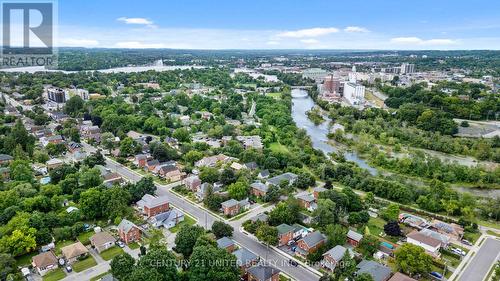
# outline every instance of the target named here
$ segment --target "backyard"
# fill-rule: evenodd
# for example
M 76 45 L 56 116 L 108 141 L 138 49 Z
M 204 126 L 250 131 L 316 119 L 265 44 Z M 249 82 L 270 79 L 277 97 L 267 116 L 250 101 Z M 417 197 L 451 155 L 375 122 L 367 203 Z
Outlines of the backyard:
M 66 275 L 62 268 L 58 268 L 43 276 L 43 281 L 56 281 L 62 279 L 66 277 Z
M 76 272 L 80 272 L 85 270 L 96 265 L 98 265 L 92 256 L 89 256 L 83 260 L 75 262 L 72 266 L 74 271 Z
M 107 261 L 110 260 L 116 256 L 120 254 L 124 253 L 123 249 L 119 247 L 115 246 L 112 247 L 100 253 L 100 255 L 103 259 Z

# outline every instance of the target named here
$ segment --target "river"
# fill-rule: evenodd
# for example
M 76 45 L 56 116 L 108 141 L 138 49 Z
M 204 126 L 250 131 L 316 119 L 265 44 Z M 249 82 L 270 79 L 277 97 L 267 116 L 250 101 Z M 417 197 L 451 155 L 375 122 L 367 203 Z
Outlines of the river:
M 319 125 L 315 125 L 307 116 L 306 112 L 312 108 L 315 104 L 311 97 L 310 98 L 306 90 L 299 89 L 293 89 L 291 93 L 293 102 L 292 109 L 292 116 L 298 128 L 304 128 L 311 139 L 314 148 L 322 151 L 327 155 L 332 152 L 338 152 L 340 149 L 328 143 L 329 124 L 329 120 L 326 121 Z M 344 156 L 347 161 L 351 161 L 363 168 L 367 170 L 373 175 L 377 175 L 378 171 L 373 167 L 370 166 L 366 161 L 361 159 L 355 152 L 344 152 Z

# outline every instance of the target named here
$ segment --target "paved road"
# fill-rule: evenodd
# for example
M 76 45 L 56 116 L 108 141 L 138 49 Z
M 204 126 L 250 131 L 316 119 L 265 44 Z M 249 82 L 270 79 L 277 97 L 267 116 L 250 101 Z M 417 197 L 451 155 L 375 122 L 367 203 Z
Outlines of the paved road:
M 235 228 L 233 235 L 233 240 L 240 245 L 255 253 L 267 262 L 278 268 L 288 275 L 297 280 L 311 281 L 320 280 L 318 276 L 301 266 L 295 267 L 288 265 L 288 259 L 272 249 L 267 247 L 261 243 L 251 238 L 239 231 L 239 228 Z M 213 222 L 221 219 L 215 216 L 196 205 L 179 196 L 171 191 L 171 188 L 181 183 L 177 182 L 167 185 L 161 185 L 154 183 L 157 187 L 157 194 L 161 196 L 165 195 L 169 197 L 170 201 L 174 206 L 198 219 L 198 224 L 206 228 L 210 228 Z M 113 171 L 114 171 L 133 182 L 139 181 L 143 176 L 134 172 L 120 164 L 106 158 L 106 166 Z
M 477 252 L 463 272 L 459 277 L 458 281 L 481 281 L 485 278 L 489 271 L 491 267 L 500 257 L 500 241 L 496 239 L 488 237 L 486 238 L 478 252 Z

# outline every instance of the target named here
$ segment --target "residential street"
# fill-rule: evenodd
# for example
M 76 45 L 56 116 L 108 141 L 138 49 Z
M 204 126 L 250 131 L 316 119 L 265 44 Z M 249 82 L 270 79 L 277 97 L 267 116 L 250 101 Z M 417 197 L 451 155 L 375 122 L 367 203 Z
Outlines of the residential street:
M 295 267 L 288 264 L 289 259 L 283 256 L 274 250 L 251 238 L 239 231 L 239 227 L 236 227 L 232 237 L 234 241 L 244 247 L 258 255 L 267 262 L 275 266 L 291 277 L 297 280 L 318 280 L 320 277 L 301 266 Z M 194 217 L 198 220 L 198 224 L 206 228 L 210 228 L 213 222 L 220 219 L 210 213 L 172 192 L 171 188 L 181 184 L 181 181 L 165 185 L 156 184 L 157 188 L 157 194 L 161 196 L 164 195 L 169 196 L 171 204 Z M 133 182 L 139 181 L 143 176 L 110 159 L 106 158 L 106 166 L 113 171 L 114 171 Z M 95 151 L 95 148 L 89 146 L 88 144 L 84 144 L 84 148 L 89 152 Z M 241 225 L 240 221 L 236 221 L 231 225 Z M 258 214 L 256 213 L 245 217 L 251 217 Z
M 500 258 L 500 240 L 488 236 L 477 251 L 474 257 L 473 257 L 457 280 L 462 281 L 480 281 L 484 280 L 493 264 Z

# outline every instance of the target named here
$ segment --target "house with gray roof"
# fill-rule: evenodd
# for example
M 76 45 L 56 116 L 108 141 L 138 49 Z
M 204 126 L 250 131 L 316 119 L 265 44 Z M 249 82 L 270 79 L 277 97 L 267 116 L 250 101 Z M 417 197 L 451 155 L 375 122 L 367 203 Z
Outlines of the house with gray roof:
M 349 230 L 347 234 L 347 242 L 355 247 L 357 246 L 363 237 L 363 235 L 352 230 Z
M 118 232 L 121 240 L 128 244 L 129 243 L 135 241 L 139 241 L 141 237 L 141 231 L 138 226 L 131 222 L 126 219 L 123 219 L 118 226 Z
M 368 274 L 372 277 L 374 281 L 385 281 L 389 279 L 391 275 L 391 270 L 390 268 L 383 265 L 374 261 L 368 260 L 363 260 L 356 266 L 357 270 L 355 273 L 356 277 L 364 273 Z
M 288 172 L 277 176 L 270 178 L 266 181 L 266 185 L 271 185 L 280 186 L 281 182 L 286 181 L 288 181 L 289 186 L 290 185 L 294 184 L 298 177 L 296 174 L 289 172 Z
M 347 250 L 346 248 L 340 245 L 338 245 L 323 254 L 323 258 L 321 262 L 321 266 L 326 269 L 333 271 L 338 263 L 339 262 L 341 261 L 345 254 Z
M 249 280 L 256 281 L 258 281 L 279 280 L 279 275 L 281 271 L 278 269 L 269 265 L 257 265 L 248 269 L 248 272 Z
M 314 231 L 298 241 L 297 244 L 297 249 L 296 253 L 303 256 L 306 256 L 311 253 L 315 251 L 326 242 L 326 238 L 322 233 L 318 231 Z
M 259 260 L 259 256 L 256 255 L 252 252 L 245 248 L 240 248 L 232 253 L 235 257 L 236 255 L 237 263 L 240 267 L 241 268 L 247 268 L 256 264 Z
M 229 238 L 224 236 L 216 241 L 218 248 L 222 249 L 226 249 L 229 253 L 233 252 L 235 249 L 235 244 L 233 240 Z
M 160 213 L 150 218 L 150 222 L 153 226 L 158 227 L 162 227 L 162 226 L 167 229 L 169 229 L 175 226 L 184 220 L 184 214 L 180 211 L 176 209 L 169 209 L 171 210 L 161 213 Z
M 269 187 L 266 185 L 260 182 L 255 182 L 250 185 L 250 186 L 252 189 L 252 194 L 256 196 L 264 196 L 267 194 Z

